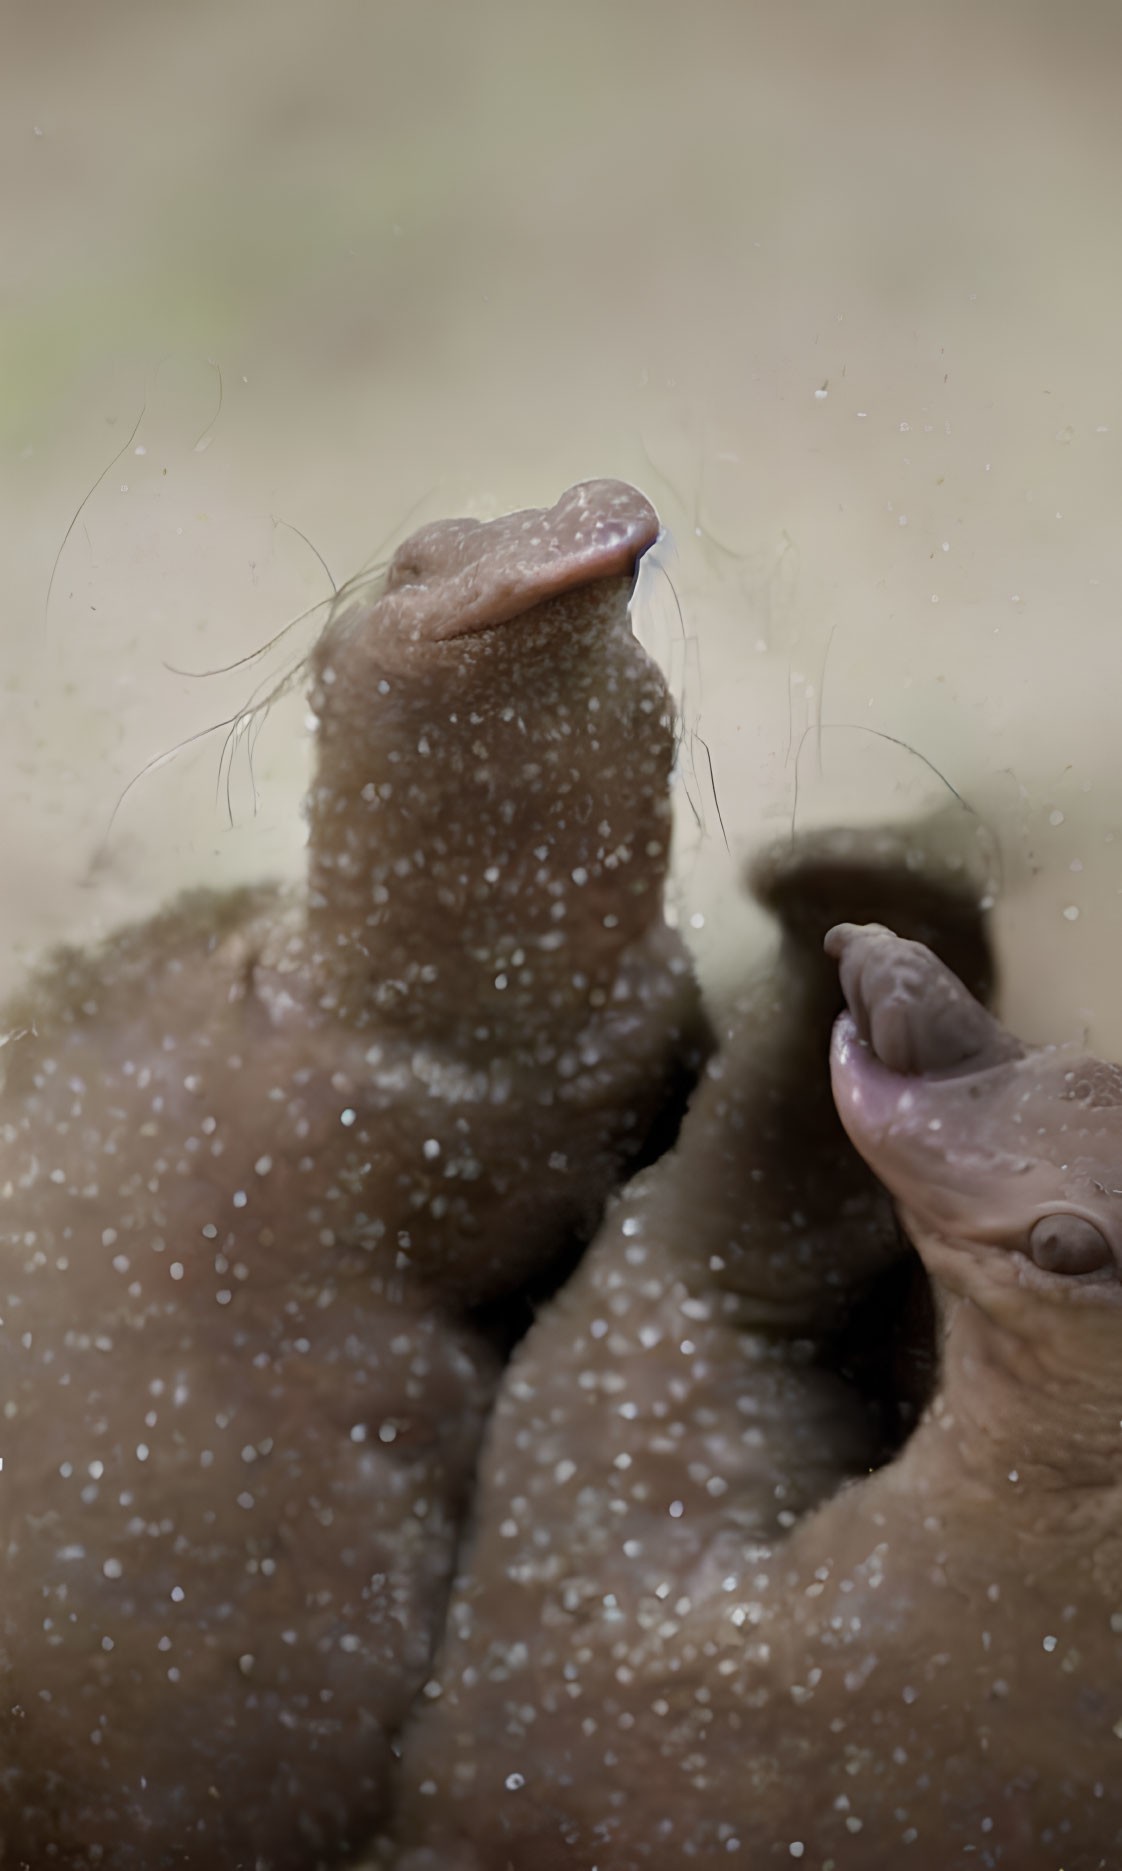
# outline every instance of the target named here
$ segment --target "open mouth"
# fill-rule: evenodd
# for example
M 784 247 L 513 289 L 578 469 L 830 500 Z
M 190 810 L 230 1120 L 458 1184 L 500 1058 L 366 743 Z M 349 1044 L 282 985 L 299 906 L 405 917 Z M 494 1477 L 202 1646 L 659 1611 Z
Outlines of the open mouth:
M 1065 1186 L 1037 1139 L 1033 1119 L 1011 1130 L 1009 1092 L 1021 1081 L 1014 1105 L 1019 1119 L 1031 1094 L 1031 1081 L 1004 1069 L 1029 1058 L 1031 1050 L 1005 1030 L 929 950 L 878 925 L 841 924 L 828 933 L 824 948 L 837 962 L 848 1010 L 836 1021 L 831 1050 L 831 1075 L 837 1111 L 851 1139 L 911 1217 L 927 1226 L 927 1258 L 935 1240 L 944 1251 L 981 1257 L 993 1278 L 1038 1292 L 1097 1295 L 1107 1286 L 1122 1304 L 1117 1251 L 1096 1204 Z M 1038 1116 L 1048 1119 L 1050 1081 L 1044 1081 Z
M 839 962 L 840 981 L 858 1038 L 887 1069 L 898 1074 L 944 1078 L 971 1074 L 1024 1055 L 1024 1048 L 992 1017 L 931 951 L 920 944 L 899 938 L 879 925 L 840 924 L 830 931 L 825 940 L 826 953 Z
M 835 1090 L 844 1122 L 850 1117 L 864 1131 L 919 1127 L 924 1085 L 975 1075 L 1024 1055 L 1025 1048 L 978 1003 L 953 973 L 925 946 L 901 938 L 879 925 L 840 924 L 825 939 L 826 952 L 837 962 L 848 1011 L 837 1022 L 832 1050 Z

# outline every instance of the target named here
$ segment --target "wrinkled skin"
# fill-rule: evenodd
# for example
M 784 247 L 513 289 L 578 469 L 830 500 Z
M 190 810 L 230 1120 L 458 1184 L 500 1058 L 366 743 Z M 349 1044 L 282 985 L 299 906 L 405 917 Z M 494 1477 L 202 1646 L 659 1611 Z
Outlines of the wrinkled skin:
M 499 1354 L 477 1319 L 589 1234 L 608 1188 L 633 1161 L 703 1040 L 687 954 L 662 921 L 673 733 L 665 685 L 632 636 L 626 611 L 635 562 L 658 528 L 647 501 L 618 482 L 575 487 L 552 510 L 428 527 L 398 551 L 382 584 L 345 592 L 313 656 L 311 698 L 320 725 L 305 895 L 259 890 L 191 898 L 91 955 L 65 953 L 6 1014 L 0 1118 L 4 1404 L 0 1506 L 5 1547 L 0 1832 L 5 1867 L 309 1867 L 337 1863 L 382 1820 L 390 1742 L 428 1669 Z
M 883 1457 L 882 1427 L 839 1357 L 855 1305 L 909 1250 L 896 1229 L 889 1199 L 843 1133 L 831 1097 L 828 1044 L 843 997 L 822 937 L 839 912 L 882 915 L 936 944 L 980 992 L 991 983 L 980 868 L 964 814 L 902 835 L 836 834 L 810 838 L 756 865 L 755 888 L 782 918 L 784 936 L 773 969 L 735 1008 L 672 1151 L 634 1181 L 612 1210 L 577 1273 L 520 1347 L 505 1377 L 485 1445 L 473 1514 L 476 1525 L 436 1669 L 405 1738 L 398 1828 L 383 1857 L 400 1871 L 660 1871 L 696 1861 L 760 1866 L 799 1857 L 819 1870 L 882 1871 L 916 1825 L 924 1841 L 899 1862 L 937 1871 L 960 1861 L 948 1847 L 938 1793 L 916 1793 L 916 1774 L 942 1774 L 941 1736 L 916 1728 L 942 1691 L 930 1654 L 953 1643 L 959 1604 L 935 1568 L 945 1545 L 907 1495 L 908 1530 L 932 1548 L 920 1565 L 909 1547 L 898 1600 L 880 1587 L 892 1550 L 876 1518 L 905 1468 L 867 1473 Z M 986 1652 L 976 1633 L 969 1668 L 985 1672 Z M 984 1569 L 985 1544 L 975 1539 L 968 1562 Z M 893 1748 L 915 1749 L 897 1771 Z

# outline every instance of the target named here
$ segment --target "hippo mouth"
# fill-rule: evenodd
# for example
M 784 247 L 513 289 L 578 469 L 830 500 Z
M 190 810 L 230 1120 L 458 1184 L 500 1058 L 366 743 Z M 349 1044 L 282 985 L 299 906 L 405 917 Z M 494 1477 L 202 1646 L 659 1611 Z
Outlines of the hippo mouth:
M 929 1270 L 934 1247 L 951 1254 L 969 1246 L 1005 1284 L 1097 1303 L 1106 1288 L 1122 1307 L 1122 1242 L 1105 1198 L 1122 1193 L 1104 1182 L 1096 1158 L 1113 1159 L 1119 1144 L 1109 1117 L 1122 1106 L 1120 1071 L 1088 1058 L 1051 1063 L 1046 1053 L 1029 1048 L 1004 1029 L 929 950 L 878 925 L 841 924 L 826 935 L 825 950 L 837 961 L 847 1009 L 835 1023 L 831 1052 L 832 1083 L 839 1116 L 852 1141 L 896 1197 L 909 1232 L 925 1235 Z M 1057 1166 L 1046 1144 L 1052 1133 L 1063 1138 L 1063 1155 L 1073 1161 Z
M 381 604 L 388 617 L 391 606 L 416 638 L 441 642 L 484 632 L 520 617 L 545 601 L 602 581 L 633 575 L 640 557 L 657 539 L 661 527 L 653 507 L 638 490 L 623 482 L 604 479 L 581 483 L 567 490 L 551 509 L 525 509 L 486 523 L 471 519 L 447 520 L 422 529 L 400 547 L 388 569 Z
M 1026 1049 L 1001 1026 L 931 951 L 920 944 L 899 938 L 879 925 L 836 925 L 825 938 L 826 952 L 839 963 L 840 978 L 855 1036 L 887 1070 L 899 1075 L 945 1078 L 970 1075 L 1023 1056 Z
M 835 1091 L 843 1121 L 871 1138 L 942 1129 L 942 1122 L 924 1091 L 953 1080 L 977 1079 L 1025 1055 L 1025 1048 L 980 1005 L 952 972 L 921 944 L 902 939 L 879 925 L 840 924 L 825 939 L 826 952 L 837 961 L 847 1008 L 836 1023 L 832 1051 Z

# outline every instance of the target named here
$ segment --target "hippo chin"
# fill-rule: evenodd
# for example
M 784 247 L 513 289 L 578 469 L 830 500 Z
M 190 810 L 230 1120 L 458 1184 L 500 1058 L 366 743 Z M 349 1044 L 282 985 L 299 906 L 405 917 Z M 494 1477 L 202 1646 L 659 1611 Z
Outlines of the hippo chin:
M 553 509 L 428 527 L 398 550 L 383 581 L 345 590 L 311 659 L 311 696 L 319 727 L 306 890 L 191 897 L 91 954 L 62 953 L 5 1015 L 0 1125 L 5 1383 L 0 1502 L 4 1548 L 1 1856 L 6 1866 L 307 1868 L 337 1863 L 380 1823 L 393 1736 L 428 1669 L 499 1356 L 476 1319 L 588 1237 L 606 1195 L 697 1061 L 703 1034 L 688 956 L 662 919 L 674 724 L 664 683 L 631 634 L 627 609 L 635 565 L 659 523 L 635 489 L 604 480 L 571 489 Z
M 433 1681 L 406 1736 L 396 1859 L 403 1871 L 661 1871 L 688 1864 L 811 1865 L 818 1871 L 1099 1870 L 1122 1861 L 1122 1317 L 1118 1309 L 1122 1196 L 1122 1080 L 1113 1067 L 1029 1052 L 999 1026 L 925 944 L 851 926 L 821 943 L 837 911 L 933 940 L 977 988 L 990 979 L 982 878 L 968 860 L 946 867 L 932 826 L 907 836 L 812 840 L 756 867 L 757 888 L 782 915 L 785 934 L 773 971 L 742 999 L 693 1099 L 676 1147 L 620 1197 L 577 1273 L 523 1343 L 505 1376 L 483 1453 L 469 1543 Z M 869 1165 L 897 1197 L 935 1289 L 943 1338 L 935 1392 L 917 1427 L 887 1464 L 837 1349 L 847 1310 L 905 1247 Z M 858 1151 L 848 1148 L 830 1097 L 830 1033 L 839 1012 L 831 1069 L 839 1109 Z

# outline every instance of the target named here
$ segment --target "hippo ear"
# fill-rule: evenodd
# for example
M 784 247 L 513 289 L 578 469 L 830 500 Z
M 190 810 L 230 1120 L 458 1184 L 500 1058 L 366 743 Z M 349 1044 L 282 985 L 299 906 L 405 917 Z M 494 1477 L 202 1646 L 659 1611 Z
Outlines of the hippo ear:
M 1083 1216 L 1070 1213 L 1057 1213 L 1043 1217 L 1035 1223 L 1028 1236 L 1028 1249 L 1033 1262 L 1044 1270 L 1062 1275 L 1077 1275 L 1097 1271 L 1111 1264 L 1114 1258 L 1110 1246 L 1098 1228 Z

